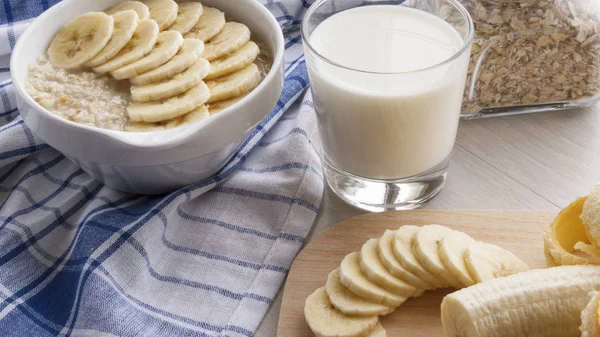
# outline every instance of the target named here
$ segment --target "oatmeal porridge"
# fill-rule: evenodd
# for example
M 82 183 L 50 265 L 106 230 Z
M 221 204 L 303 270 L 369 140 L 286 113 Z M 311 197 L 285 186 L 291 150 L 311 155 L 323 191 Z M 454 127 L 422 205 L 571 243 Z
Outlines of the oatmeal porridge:
M 199 2 L 176 3 L 172 0 L 153 0 L 149 3 L 133 1 L 125 2 L 108 9 L 103 13 L 86 13 L 67 23 L 55 37 L 44 56 L 31 65 L 26 82 L 26 90 L 35 101 L 47 110 L 63 118 L 80 124 L 118 131 L 142 132 L 163 130 L 205 119 L 236 103 L 257 87 L 270 70 L 273 59 L 265 45 L 252 39 L 250 30 L 243 24 L 234 21 L 217 9 L 204 6 Z M 172 19 L 166 19 L 163 12 L 153 15 L 152 5 L 159 2 L 172 12 Z

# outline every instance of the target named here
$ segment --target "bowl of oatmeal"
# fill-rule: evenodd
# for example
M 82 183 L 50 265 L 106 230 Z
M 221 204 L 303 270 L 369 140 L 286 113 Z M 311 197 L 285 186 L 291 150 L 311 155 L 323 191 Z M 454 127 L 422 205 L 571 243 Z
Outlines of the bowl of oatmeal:
M 86 172 L 114 189 L 135 193 L 154 194 L 169 192 L 212 176 L 224 166 L 255 127 L 275 106 L 283 86 L 283 35 L 276 20 L 264 6 L 253 0 L 204 0 L 200 2 L 177 2 L 175 19 L 169 19 L 167 0 L 145 0 L 150 15 L 119 0 L 98 1 L 90 0 L 64 0 L 37 18 L 19 40 L 13 51 L 11 62 L 11 70 L 17 96 L 17 104 L 24 121 L 35 134 L 81 167 Z M 112 36 L 100 53 L 96 50 L 93 57 L 81 58 L 73 51 L 57 53 L 54 45 L 64 46 L 66 42 L 54 43 L 74 20 L 91 12 L 84 22 L 99 18 L 98 25 L 110 22 L 114 25 L 92 27 L 96 32 L 110 26 Z M 111 44 L 117 45 L 117 35 L 129 34 L 119 52 L 109 51 Z M 146 43 L 153 43 L 134 61 L 129 57 Z M 127 32 L 127 25 L 134 21 L 137 28 Z M 77 44 L 77 50 L 89 48 L 84 44 Z M 85 27 L 76 26 L 78 31 L 85 31 Z

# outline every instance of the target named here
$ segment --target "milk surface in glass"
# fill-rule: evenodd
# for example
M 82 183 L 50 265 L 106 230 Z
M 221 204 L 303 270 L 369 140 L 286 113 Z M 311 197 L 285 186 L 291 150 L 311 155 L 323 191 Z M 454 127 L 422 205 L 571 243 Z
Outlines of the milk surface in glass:
M 310 37 L 310 42 L 315 51 L 327 60 L 315 57 L 308 62 L 325 158 L 330 164 L 357 176 L 382 180 L 400 179 L 418 175 L 443 162 L 451 152 L 456 137 L 469 53 L 457 54 L 465 43 L 457 31 L 449 24 L 436 16 L 416 9 L 387 5 L 375 5 L 354 8 L 333 15 L 319 24 Z M 462 59 L 444 62 L 456 55 Z

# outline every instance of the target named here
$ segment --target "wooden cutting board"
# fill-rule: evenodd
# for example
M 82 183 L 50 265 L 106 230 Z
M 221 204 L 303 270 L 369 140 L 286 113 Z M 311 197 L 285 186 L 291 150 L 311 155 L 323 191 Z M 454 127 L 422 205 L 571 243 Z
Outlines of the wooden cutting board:
M 298 256 L 292 266 L 285 286 L 277 337 L 305 337 L 314 336 L 305 322 L 303 311 L 305 299 L 315 290 L 325 284 L 329 272 L 338 267 L 344 256 L 359 249 L 370 238 L 380 237 L 386 229 L 396 229 L 402 225 L 415 225 L 440 224 L 466 233 L 479 240 L 498 245 L 513 252 L 522 259 L 532 268 L 546 268 L 546 262 L 543 251 L 542 231 L 556 216 L 557 212 L 525 211 L 450 211 L 421 210 L 417 211 L 404 211 L 368 214 L 339 223 L 308 244 Z M 409 300 L 392 314 L 383 318 L 382 323 L 390 337 L 402 336 L 421 337 L 443 337 L 440 315 L 440 305 L 443 297 L 453 290 L 427 292 L 421 297 Z

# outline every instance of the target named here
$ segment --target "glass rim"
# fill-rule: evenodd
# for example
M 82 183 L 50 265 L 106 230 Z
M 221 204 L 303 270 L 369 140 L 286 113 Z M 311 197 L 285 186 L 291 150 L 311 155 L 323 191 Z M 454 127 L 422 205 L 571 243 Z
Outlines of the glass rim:
M 319 6 L 321 4 L 327 1 L 335 1 L 333 0 L 316 0 L 310 7 L 303 17 L 301 25 L 301 36 L 304 46 L 322 60 L 336 67 L 355 72 L 376 75 L 392 75 L 413 74 L 432 70 L 443 66 L 452 62 L 464 54 L 471 45 L 473 43 L 475 30 L 473 18 L 464 6 L 457 0 L 445 0 L 455 7 L 468 21 L 468 31 L 467 38 L 464 42 L 462 47 L 454 54 L 445 60 L 436 64 L 423 68 L 409 71 L 397 72 L 376 72 L 357 69 L 342 65 L 336 62 L 331 60 L 315 50 L 309 40 L 307 29 L 307 21 L 314 13 Z M 365 4 L 354 7 L 361 7 Z

